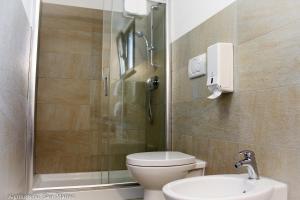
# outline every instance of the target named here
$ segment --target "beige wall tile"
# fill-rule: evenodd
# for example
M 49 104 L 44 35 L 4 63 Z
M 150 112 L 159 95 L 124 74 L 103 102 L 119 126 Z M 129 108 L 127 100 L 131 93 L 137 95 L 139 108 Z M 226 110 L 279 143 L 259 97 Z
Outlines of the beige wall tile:
M 238 47 L 238 59 L 237 64 L 239 68 L 240 90 L 258 90 L 286 86 L 300 82 L 299 74 L 300 54 L 299 46 L 300 40 L 299 36 L 300 32 L 299 28 L 300 24 L 300 20 L 297 20 L 272 32 L 262 36 L 243 44 Z
M 92 80 L 91 79 L 101 80 L 102 76 L 101 72 L 101 56 L 97 56 L 81 54 L 59 53 L 39 53 L 39 63 L 38 78 L 49 78 L 76 79 Z
M 89 132 L 83 131 L 38 131 L 36 135 L 36 173 L 52 173 L 71 172 L 98 171 L 100 166 L 99 163 L 101 162 L 100 158 L 100 152 L 92 151 L 94 147 L 99 145 L 98 135 L 97 137 Z
M 237 143 L 231 143 L 226 141 L 218 140 L 209 140 L 209 157 L 207 170 L 207 174 L 230 174 L 235 173 L 237 172 L 233 164 L 237 161 L 238 145 Z
M 59 17 L 59 19 L 77 18 L 78 21 L 82 20 L 83 21 L 87 21 L 91 19 L 99 20 L 97 23 L 101 23 L 101 20 L 100 20 L 102 16 L 102 12 L 99 12 L 99 10 L 79 7 L 70 6 L 62 5 L 47 3 L 43 3 L 42 6 L 42 10 L 43 18 L 46 17 Z M 85 23 L 84 25 L 88 24 L 89 23 Z M 45 25 L 49 25 L 48 23 Z
M 97 171 L 101 170 L 102 154 L 102 136 L 101 131 L 105 128 L 101 111 L 103 102 L 101 99 L 103 95 L 102 84 L 102 56 L 101 51 L 102 45 L 102 13 L 97 10 L 49 4 L 42 4 L 41 31 L 39 54 L 38 83 L 36 137 L 36 173 L 55 173 Z
M 78 115 L 77 106 L 62 105 L 56 104 L 37 104 L 37 112 L 36 129 L 39 130 L 48 131 L 71 130 L 74 124 L 76 119 L 76 115 Z
M 241 44 L 279 28 L 280 27 L 292 22 L 296 19 L 299 19 L 299 15 L 300 3 L 298 0 L 251 0 L 238 0 L 238 34 L 238 38 L 239 44 Z
M 90 105 L 83 105 L 79 107 L 78 111 L 78 115 L 74 124 L 74 126 L 73 126 L 76 131 L 86 131 L 91 130 L 91 110 Z
M 146 135 L 145 137 L 145 132 L 146 131 L 142 130 L 128 129 L 130 130 L 126 130 L 126 135 L 129 141 L 131 140 L 132 141 L 139 141 L 143 143 L 147 143 L 145 141 Z
M 40 53 L 39 56 L 39 60 L 38 77 L 41 78 L 72 78 L 75 73 L 75 67 L 72 63 L 71 61 L 72 57 L 72 54 L 68 54 L 48 53 Z M 76 56 L 76 55 L 77 54 L 73 55 Z
M 37 104 L 37 114 L 36 129 L 39 131 L 65 131 L 70 130 L 81 131 L 90 130 L 90 105 L 79 105 L 81 106 L 75 105 L 53 104 Z
M 193 137 L 193 154 L 191 154 L 196 156 L 196 158 L 206 161 L 208 161 L 209 157 L 209 141 L 208 137 L 194 136 Z
M 202 99 L 209 96 L 210 94 L 206 86 L 206 77 L 204 77 L 193 79 L 189 79 L 188 76 L 188 71 L 187 67 L 181 69 L 176 72 L 173 72 L 173 77 L 172 88 L 173 96 L 172 103 L 176 103 L 192 101 L 193 100 Z
M 286 165 L 284 169 L 284 177 L 283 181 L 287 182 L 289 187 L 289 200 L 295 200 L 299 199 L 299 188 L 300 176 L 299 171 L 300 165 L 299 160 L 300 162 L 300 157 L 299 150 L 297 149 L 289 149 L 288 151 L 284 151 L 287 153 L 283 157 L 287 159 Z M 275 174 L 274 177 L 276 177 L 277 178 Z
M 90 82 L 86 80 L 63 79 L 54 79 L 40 78 L 38 82 L 38 93 L 37 102 L 40 103 L 51 103 L 74 104 L 83 104 L 88 105 L 90 101 L 90 97 L 89 90 Z
M 110 157 L 109 162 L 109 169 L 112 170 L 121 170 L 125 168 L 126 168 L 126 154 L 123 155 L 113 156 Z
M 296 86 L 285 87 L 264 91 L 260 91 L 256 93 L 257 109 L 257 114 L 256 119 L 258 119 L 255 126 L 256 141 L 262 144 L 271 144 L 287 148 L 299 148 L 300 137 L 299 133 L 300 129 L 300 107 L 299 102 L 300 94 L 299 85 L 294 85 Z
M 57 5 L 53 4 L 43 3 L 41 10 L 43 17 L 41 20 L 41 28 L 61 29 L 66 30 L 73 30 L 89 32 L 101 32 L 102 26 L 102 13 L 97 10 L 77 7 Z
M 57 30 L 47 29 L 43 29 L 40 33 L 40 52 L 64 53 L 69 53 L 91 55 L 101 55 L 102 45 L 102 34 L 98 33 L 97 32 L 93 33 L 78 31 Z
M 187 37 L 183 37 L 173 43 L 172 44 L 172 71 L 178 71 L 178 70 L 187 66 L 188 57 L 190 48 L 188 48 L 192 46 L 193 45 L 189 45 L 188 40 L 188 35 Z M 198 42 L 199 45 L 202 43 Z M 174 59 L 175 58 L 177 59 Z

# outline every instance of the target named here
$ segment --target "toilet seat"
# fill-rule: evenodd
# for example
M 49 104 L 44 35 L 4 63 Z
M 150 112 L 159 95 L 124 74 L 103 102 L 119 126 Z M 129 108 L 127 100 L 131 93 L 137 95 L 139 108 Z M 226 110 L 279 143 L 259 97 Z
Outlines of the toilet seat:
M 164 152 L 148 152 L 138 153 L 132 154 L 127 156 L 127 164 L 130 165 L 138 166 L 143 167 L 165 167 L 176 166 L 194 164 L 196 161 L 195 157 L 190 155 L 185 154 L 180 152 L 166 151 Z
M 173 181 L 184 178 L 188 177 L 203 176 L 206 164 L 206 162 L 201 160 L 196 159 L 194 156 L 189 155 L 179 152 L 169 151 L 164 152 L 150 152 L 138 153 L 132 154 L 127 156 L 127 167 L 129 171 L 132 176 L 144 189 L 144 200 L 163 200 L 165 199 L 162 192 L 162 187 L 166 184 Z

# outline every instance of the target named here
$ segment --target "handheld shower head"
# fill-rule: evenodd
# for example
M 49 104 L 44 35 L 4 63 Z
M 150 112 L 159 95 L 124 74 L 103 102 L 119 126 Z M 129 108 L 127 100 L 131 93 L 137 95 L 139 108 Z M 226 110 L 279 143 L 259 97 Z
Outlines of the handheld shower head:
M 148 52 L 150 49 L 149 43 L 147 38 L 144 33 L 145 32 L 140 31 L 136 31 L 135 34 L 137 37 L 142 38 L 143 38 L 144 41 Z

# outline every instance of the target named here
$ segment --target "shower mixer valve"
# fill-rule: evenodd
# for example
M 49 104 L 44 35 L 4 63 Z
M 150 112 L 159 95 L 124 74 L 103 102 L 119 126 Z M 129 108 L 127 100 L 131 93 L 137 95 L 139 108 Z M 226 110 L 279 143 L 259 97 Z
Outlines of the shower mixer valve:
M 156 89 L 158 89 L 159 85 L 159 77 L 157 76 L 155 76 L 150 78 L 146 81 L 146 85 L 148 89 L 148 90 L 152 91 Z

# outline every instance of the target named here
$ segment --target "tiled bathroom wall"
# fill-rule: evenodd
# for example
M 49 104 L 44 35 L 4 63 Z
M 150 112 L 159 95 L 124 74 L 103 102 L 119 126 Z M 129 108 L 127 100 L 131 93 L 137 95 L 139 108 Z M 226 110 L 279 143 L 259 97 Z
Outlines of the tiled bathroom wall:
M 29 66 L 30 44 L 30 26 L 21 0 L 16 0 L 12 1 L 0 1 L 0 37 L 2 40 L 0 46 L 0 81 L 1 79 L 0 88 L 0 174 L 0 180 L 2 180 L 0 187 L 0 199 L 8 199 L 9 194 L 21 193 L 26 191 L 25 159 L 26 124 L 26 120 L 28 107 L 27 103 L 28 81 Z
M 237 0 L 237 1 L 177 40 L 172 44 L 173 54 L 172 64 L 173 70 L 173 113 L 172 117 L 173 145 L 174 149 L 195 155 L 199 158 L 208 161 L 207 174 L 246 172 L 234 168 L 234 162 L 240 159 L 238 152 L 244 149 L 251 149 L 256 152 L 259 170 L 262 176 L 267 176 L 285 182 L 289 185 L 289 200 L 298 200 L 300 196 L 299 188 L 300 176 L 300 148 L 299 144 L 300 140 L 300 52 L 300 2 L 296 0 Z M 234 94 L 223 94 L 218 100 L 208 100 L 209 92 L 206 86 L 206 77 L 197 78 L 192 80 L 188 80 L 187 69 L 188 59 L 206 52 L 207 47 L 217 42 L 234 42 L 235 55 L 234 74 Z
M 102 81 L 102 11 L 98 10 L 43 3 L 41 11 L 40 40 L 39 51 L 37 104 L 35 154 L 35 173 L 46 173 L 78 172 L 89 171 L 96 171 L 101 170 L 101 162 L 104 155 L 101 147 L 101 124 L 102 120 L 101 109 Z

